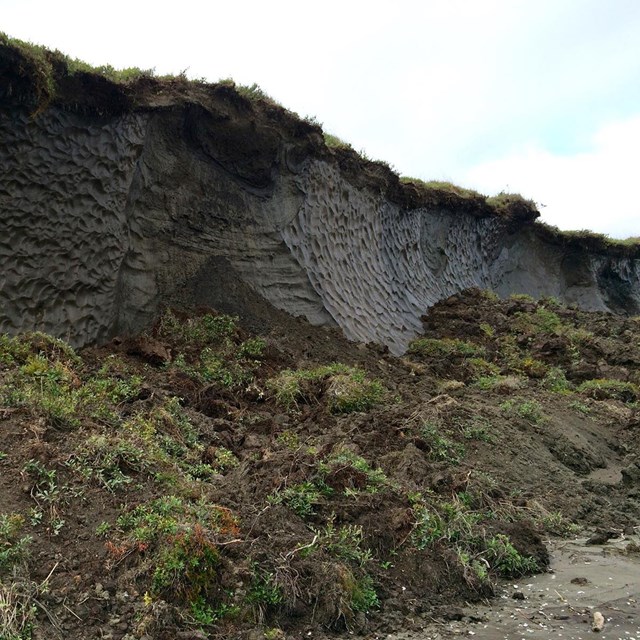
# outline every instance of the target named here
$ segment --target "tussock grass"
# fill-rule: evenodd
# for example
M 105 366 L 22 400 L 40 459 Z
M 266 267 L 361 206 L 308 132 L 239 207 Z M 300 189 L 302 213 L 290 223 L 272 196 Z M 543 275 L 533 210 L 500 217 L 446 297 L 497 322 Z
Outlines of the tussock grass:
M 487 197 L 477 191 L 459 186 L 449 181 L 441 181 L 437 180 L 425 181 L 420 179 L 407 176 L 401 176 L 400 181 L 405 184 L 412 184 L 424 189 L 441 192 L 447 194 L 452 194 L 458 197 L 472 199 L 483 199 Z
M 267 381 L 267 385 L 279 405 L 289 410 L 297 408 L 300 402 L 318 401 L 323 392 L 322 385 L 327 386 L 324 394 L 328 399 L 328 407 L 331 412 L 336 414 L 366 411 L 380 403 L 384 395 L 384 389 L 379 381 L 368 379 L 364 371 L 339 363 L 329 364 L 312 369 L 284 370 L 277 376 Z

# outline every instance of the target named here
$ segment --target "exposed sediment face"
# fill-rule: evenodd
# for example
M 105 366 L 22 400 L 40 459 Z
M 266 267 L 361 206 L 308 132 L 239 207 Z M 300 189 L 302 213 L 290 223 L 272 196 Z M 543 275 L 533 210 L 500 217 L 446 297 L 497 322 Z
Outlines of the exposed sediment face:
M 318 154 L 314 131 L 296 132 L 273 117 L 218 99 L 205 107 L 180 100 L 161 107 L 146 106 L 110 116 L 84 115 L 54 106 L 35 116 L 17 105 L 0 115 L 0 200 L 2 227 L 0 238 L 0 331 L 43 330 L 80 345 L 139 330 L 152 321 L 163 303 L 181 302 L 225 305 L 242 312 L 249 289 L 279 308 L 317 324 L 337 324 L 350 339 L 383 343 L 399 354 L 421 328 L 420 316 L 434 303 L 468 287 L 490 288 L 503 295 L 515 292 L 552 296 L 591 309 L 640 313 L 640 260 L 549 241 L 530 220 L 519 225 L 499 216 L 456 209 L 453 205 L 410 204 L 371 179 L 364 180 L 325 150 Z
M 492 267 L 491 288 L 503 296 L 516 292 L 527 293 L 535 297 L 551 296 L 570 304 L 574 304 L 586 310 L 609 311 L 634 315 L 640 314 L 640 260 L 598 252 L 593 252 L 574 246 L 559 246 L 540 237 L 534 225 L 508 237 Z
M 0 330 L 13 333 L 23 330 L 36 329 L 69 338 L 76 344 L 107 339 L 114 325 L 120 288 L 118 275 L 128 244 L 127 198 L 143 145 L 144 119 L 137 115 L 105 119 L 89 118 L 50 109 L 34 119 L 23 110 L 0 114 L 0 220 Z
M 342 178 L 335 168 L 323 163 L 314 163 L 300 182 L 306 197 L 293 221 L 283 229 L 283 237 L 322 300 L 324 306 L 349 338 L 361 341 L 374 341 L 386 344 L 395 352 L 401 352 L 421 328 L 420 317 L 424 310 L 439 300 L 463 289 L 475 286 L 485 288 L 491 285 L 490 266 L 496 257 L 502 224 L 495 218 L 457 217 L 445 212 L 420 209 L 405 211 L 379 194 L 355 188 Z

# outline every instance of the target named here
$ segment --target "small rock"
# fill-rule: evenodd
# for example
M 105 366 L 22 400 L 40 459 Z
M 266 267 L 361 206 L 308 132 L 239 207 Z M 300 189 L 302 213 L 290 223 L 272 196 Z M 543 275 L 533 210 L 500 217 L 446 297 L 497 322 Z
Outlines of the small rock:
M 628 486 L 632 486 L 637 484 L 640 479 L 640 461 L 634 461 L 629 465 L 621 470 L 622 477 L 622 481 L 623 485 Z
M 290 420 L 289 416 L 285 414 L 278 414 L 273 417 L 273 423 L 277 426 L 286 426 L 289 424 Z
M 361 630 L 366 628 L 367 622 L 367 618 L 364 612 L 358 612 L 355 617 L 354 623 L 357 628 Z M 285 634 L 281 630 L 277 630 L 281 632 L 282 635 L 274 636 L 278 640 L 285 640 Z
M 605 623 L 605 619 L 601 613 L 596 611 L 593 615 L 592 632 L 598 632 L 602 631 Z
M 599 530 L 587 540 L 585 544 L 588 545 L 603 545 L 607 543 L 611 538 L 616 537 L 617 533 L 609 530 Z
M 517 600 L 524 600 L 526 599 L 524 593 L 521 591 L 515 591 L 512 595 L 512 599 Z
M 256 449 L 262 447 L 262 441 L 261 437 L 257 434 L 249 433 L 246 437 L 244 443 L 244 447 L 248 449 Z
M 440 612 L 443 619 L 447 621 L 461 621 L 464 617 L 464 613 L 462 609 L 453 607 L 443 610 L 445 611 Z
M 127 345 L 126 350 L 127 354 L 137 356 L 151 364 L 159 366 L 165 364 L 170 361 L 171 357 L 169 352 L 165 345 L 158 341 L 148 336 L 142 336 L 133 340 Z

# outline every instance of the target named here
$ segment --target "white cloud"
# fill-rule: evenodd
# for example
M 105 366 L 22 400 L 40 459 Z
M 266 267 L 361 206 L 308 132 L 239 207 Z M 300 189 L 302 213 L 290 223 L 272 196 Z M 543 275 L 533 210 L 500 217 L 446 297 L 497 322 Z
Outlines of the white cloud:
M 503 191 L 517 192 L 542 204 L 542 220 L 565 229 L 589 229 L 616 237 L 640 236 L 640 199 L 638 195 L 638 156 L 640 152 L 640 116 L 634 118 L 608 124 L 599 129 L 592 138 L 592 145 L 589 151 L 572 155 L 557 155 L 540 148 L 531 148 L 469 169 L 464 182 L 487 194 Z

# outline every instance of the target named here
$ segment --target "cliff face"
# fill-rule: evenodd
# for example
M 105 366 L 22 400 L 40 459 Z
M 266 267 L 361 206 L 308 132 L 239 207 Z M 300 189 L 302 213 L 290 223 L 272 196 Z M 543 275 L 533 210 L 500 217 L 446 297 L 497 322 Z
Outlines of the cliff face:
M 0 331 L 12 333 L 34 329 L 60 336 L 77 345 L 103 341 L 116 334 L 140 330 L 154 318 L 160 305 L 174 301 L 244 309 L 249 289 L 290 314 L 306 316 L 314 324 L 337 324 L 350 339 L 383 343 L 399 354 L 421 327 L 420 315 L 435 302 L 470 286 L 492 289 L 502 295 L 514 292 L 553 296 L 588 309 L 640 314 L 640 261 L 637 250 L 617 251 L 564 239 L 533 222 L 538 213 L 526 202 L 511 203 L 506 211 L 496 211 L 483 199 L 466 199 L 401 184 L 387 166 L 364 161 L 350 150 L 326 148 L 320 129 L 273 105 L 245 99 L 230 86 L 201 86 L 145 80 L 129 88 L 116 87 L 83 73 L 46 105 L 34 108 L 34 94 L 17 71 L 0 92 L 0 220 Z

